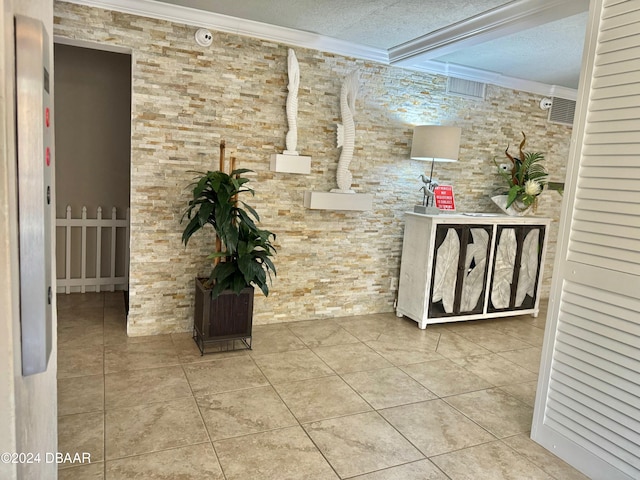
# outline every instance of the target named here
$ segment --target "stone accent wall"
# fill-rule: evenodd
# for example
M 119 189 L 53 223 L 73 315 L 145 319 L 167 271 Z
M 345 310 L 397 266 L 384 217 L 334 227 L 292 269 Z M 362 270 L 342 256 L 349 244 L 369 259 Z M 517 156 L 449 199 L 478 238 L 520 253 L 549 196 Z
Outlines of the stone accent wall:
M 408 160 L 413 126 L 421 123 L 462 126 L 462 140 L 459 163 L 437 164 L 434 176 L 454 187 L 458 211 L 497 212 L 490 199 L 503 185 L 492 161 L 496 156 L 501 164 L 507 143 L 517 148 L 523 130 L 528 134 L 527 149 L 544 152 L 552 179 L 563 182 L 572 129 L 546 122 L 546 112 L 539 109 L 540 96 L 488 85 L 484 102 L 446 95 L 446 77 L 415 72 L 313 50 L 295 48 L 301 71 L 298 123 L 298 152 L 312 157 L 311 176 L 270 172 L 270 155 L 284 151 L 286 128 L 287 45 L 214 31 L 213 46 L 202 48 L 194 42 L 195 27 L 56 1 L 54 22 L 56 36 L 130 49 L 132 55 L 131 250 L 129 335 L 190 331 L 192 323 L 194 276 L 208 273 L 206 256 L 214 244 L 212 236 L 194 237 L 186 250 L 181 244 L 181 216 L 189 197 L 188 185 L 195 171 L 217 168 L 220 139 L 227 141 L 227 155 L 237 156 L 237 166 L 254 170 L 251 184 L 257 195 L 247 201 L 260 213 L 263 227 L 277 233 L 276 276 L 268 299 L 256 293 L 254 323 L 261 324 L 392 311 L 396 293 L 391 286 L 399 274 L 404 213 L 421 201 L 419 174 L 429 170 L 426 163 Z M 304 190 L 327 191 L 334 187 L 339 150 L 335 147 L 336 123 L 340 121 L 339 92 L 344 77 L 358 67 L 361 71 L 361 85 L 356 104 L 356 147 L 351 167 L 356 191 L 374 194 L 373 212 L 313 211 L 302 208 Z M 561 197 L 557 192 L 544 192 L 537 214 L 555 219 L 546 265 L 544 295 L 548 295 Z

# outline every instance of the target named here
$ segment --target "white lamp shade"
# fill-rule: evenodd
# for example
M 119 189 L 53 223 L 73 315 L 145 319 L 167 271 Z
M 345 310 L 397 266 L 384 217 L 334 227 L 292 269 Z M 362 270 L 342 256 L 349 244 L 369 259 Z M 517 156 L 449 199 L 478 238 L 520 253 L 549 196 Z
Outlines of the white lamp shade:
M 426 125 L 414 126 L 411 154 L 410 158 L 417 160 L 449 162 L 454 162 L 458 160 L 461 134 L 461 128 L 448 126 Z

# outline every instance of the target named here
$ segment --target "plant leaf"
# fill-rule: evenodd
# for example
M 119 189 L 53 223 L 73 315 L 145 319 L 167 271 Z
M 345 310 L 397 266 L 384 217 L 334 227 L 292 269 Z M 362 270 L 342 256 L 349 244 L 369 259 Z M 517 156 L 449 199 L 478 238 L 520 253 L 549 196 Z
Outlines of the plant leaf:
M 256 220 L 256 221 L 260 221 L 259 215 L 258 214 L 255 210 L 255 209 L 243 201 L 242 203 L 243 205 Z
M 510 189 L 508 193 L 507 203 L 505 208 L 509 208 L 518 197 L 520 193 L 521 193 L 523 189 L 520 185 L 515 185 L 510 188 Z

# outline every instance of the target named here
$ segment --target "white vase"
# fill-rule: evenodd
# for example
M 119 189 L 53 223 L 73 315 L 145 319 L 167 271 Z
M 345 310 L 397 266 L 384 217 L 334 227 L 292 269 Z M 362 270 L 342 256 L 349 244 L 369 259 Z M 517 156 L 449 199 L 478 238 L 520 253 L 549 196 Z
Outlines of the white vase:
M 517 200 L 512 203 L 508 208 L 506 207 L 508 200 L 508 195 L 498 195 L 493 197 L 492 196 L 492 200 L 505 214 L 512 216 L 524 216 L 528 214 L 532 209 L 533 205 L 526 206 Z

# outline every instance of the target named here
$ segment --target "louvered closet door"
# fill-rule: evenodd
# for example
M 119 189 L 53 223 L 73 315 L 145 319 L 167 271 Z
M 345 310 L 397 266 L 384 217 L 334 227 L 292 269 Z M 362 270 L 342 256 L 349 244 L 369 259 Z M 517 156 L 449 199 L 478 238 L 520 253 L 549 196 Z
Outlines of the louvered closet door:
M 640 0 L 596 0 L 591 2 L 591 11 L 571 154 L 558 244 L 532 432 L 532 438 L 595 480 L 640 479 Z

